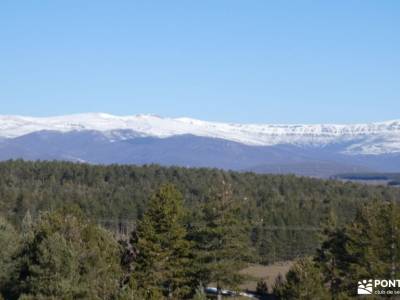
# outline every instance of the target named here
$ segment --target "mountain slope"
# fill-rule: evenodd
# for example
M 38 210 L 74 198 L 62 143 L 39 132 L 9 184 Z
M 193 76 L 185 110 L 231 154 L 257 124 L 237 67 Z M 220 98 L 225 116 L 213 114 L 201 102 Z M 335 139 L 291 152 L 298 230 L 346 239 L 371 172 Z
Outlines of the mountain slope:
M 98 164 L 144 164 L 157 163 L 163 165 L 175 165 L 191 167 L 209 167 L 265 173 L 292 173 L 310 176 L 326 177 L 339 173 L 370 172 L 400 172 L 400 135 L 399 122 L 395 121 L 362 125 L 249 125 L 214 123 L 181 118 L 177 119 L 162 118 L 151 115 L 140 115 L 129 117 L 119 117 L 103 114 L 83 114 L 79 115 L 47 118 L 37 118 L 6 116 L 0 117 L 0 160 L 19 158 L 31 160 L 65 160 Z
M 286 144 L 320 147 L 337 143 L 352 142 L 343 152 L 347 154 L 369 154 L 400 153 L 400 121 L 391 121 L 378 123 L 349 125 L 280 125 L 246 124 L 233 124 L 208 122 L 186 118 L 163 118 L 153 115 L 139 115 L 123 117 L 99 113 L 95 114 L 82 114 L 67 116 L 40 118 L 13 116 L 0 116 L 0 138 L 13 138 L 40 131 L 55 131 L 60 132 L 83 131 L 100 131 L 111 140 L 120 140 L 132 137 L 125 134 L 121 135 L 121 131 L 135 132 L 135 135 L 163 138 L 179 135 L 188 134 L 204 137 L 219 138 L 248 145 L 267 146 Z

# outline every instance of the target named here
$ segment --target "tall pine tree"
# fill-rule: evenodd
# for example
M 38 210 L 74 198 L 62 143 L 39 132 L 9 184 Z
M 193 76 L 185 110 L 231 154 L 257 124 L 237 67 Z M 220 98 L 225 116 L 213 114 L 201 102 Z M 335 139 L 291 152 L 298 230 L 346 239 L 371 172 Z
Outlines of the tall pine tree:
M 349 282 L 354 283 L 349 288 L 349 294 L 354 293 L 355 287 L 355 283 L 361 278 L 378 278 L 397 279 L 400 275 L 400 258 L 399 254 L 400 244 L 400 207 L 398 203 L 388 202 L 380 203 L 376 202 L 366 206 L 360 210 L 354 222 L 347 227 L 347 234 L 350 240 L 347 247 L 347 252 L 355 259 L 350 263 L 349 278 Z
M 326 231 L 325 235 L 325 239 L 317 253 L 315 260 L 320 268 L 325 282 L 330 289 L 331 299 L 343 299 L 347 297 L 354 297 L 357 289 L 357 283 L 360 279 L 369 278 L 381 278 L 396 279 L 400 274 L 400 258 L 398 253 L 400 248 L 400 207 L 398 203 L 388 202 L 377 202 L 367 204 L 359 210 L 354 221 L 343 228 L 339 228 Z
M 324 282 L 329 288 L 332 300 L 343 298 L 343 292 L 346 288 L 348 282 L 347 278 L 349 273 L 349 267 L 353 259 L 347 250 L 347 246 L 350 241 L 345 229 L 338 227 L 336 215 L 331 211 L 330 211 L 325 225 L 322 231 L 322 240 L 321 245 L 318 249 L 314 259 L 321 271 Z
M 138 224 L 133 241 L 133 247 L 137 255 L 134 262 L 133 275 L 131 279 L 131 285 L 136 289 L 147 299 L 160 299 L 163 297 L 170 299 L 182 299 L 192 292 L 192 282 L 189 266 L 191 255 L 191 244 L 186 238 L 187 233 L 183 223 L 184 212 L 182 195 L 171 185 L 166 185 L 161 187 L 157 193 L 150 198 L 148 209 Z
M 202 208 L 202 216 L 203 222 L 197 225 L 192 235 L 196 245 L 198 273 L 199 279 L 205 284 L 212 283 L 216 285 L 219 292 L 219 299 L 221 299 L 221 292 L 223 288 L 236 288 L 243 278 L 238 272 L 244 267 L 250 255 L 251 249 L 250 245 L 249 230 L 244 226 L 239 213 L 242 204 L 233 197 L 233 193 L 231 188 L 223 179 L 218 193 L 212 193 L 211 197 L 205 202 Z

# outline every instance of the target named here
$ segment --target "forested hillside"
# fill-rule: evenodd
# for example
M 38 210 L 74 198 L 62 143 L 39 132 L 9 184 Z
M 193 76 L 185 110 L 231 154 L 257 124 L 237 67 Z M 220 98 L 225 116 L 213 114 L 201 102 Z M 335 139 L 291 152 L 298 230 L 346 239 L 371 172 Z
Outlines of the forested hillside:
M 261 300 L 269 288 L 281 299 L 318 299 L 346 299 L 354 294 L 356 278 L 369 277 L 368 268 L 383 277 L 397 265 L 398 218 L 400 189 L 286 176 L 271 176 L 206 169 L 167 168 L 154 165 L 141 167 L 129 166 L 97 166 L 59 162 L 36 162 L 10 161 L 0 164 L 0 278 L 0 294 L 6 299 L 117 299 L 125 300 L 207 299 L 203 287 L 211 285 L 220 296 L 226 287 L 239 292 L 239 286 L 245 279 L 240 270 L 252 263 L 267 264 L 276 261 L 299 259 L 285 278 L 279 276 L 273 288 L 260 281 L 256 294 Z M 369 242 L 359 242 L 366 233 Z
M 197 226 L 203 222 L 197 208 L 223 190 L 229 190 L 231 196 L 238 204 L 238 212 L 236 216 L 250 238 L 255 251 L 254 260 L 263 263 L 292 258 L 313 252 L 318 245 L 318 230 L 328 216 L 334 214 L 337 218 L 339 224 L 344 224 L 353 218 L 357 209 L 361 204 L 373 200 L 392 201 L 400 198 L 400 189 L 377 187 L 289 176 L 258 175 L 251 173 L 226 172 L 214 169 L 190 169 L 174 167 L 167 168 L 154 165 L 140 167 L 120 165 L 106 166 L 96 166 L 63 162 L 37 162 L 9 161 L 0 164 L 0 213 L 18 227 L 28 212 L 35 220 L 41 211 L 52 211 L 67 204 L 77 204 L 88 218 L 115 232 L 128 234 L 137 220 L 146 209 L 149 196 L 163 184 L 168 183 L 174 184 L 183 195 L 184 204 L 188 212 L 186 223 L 188 227 Z

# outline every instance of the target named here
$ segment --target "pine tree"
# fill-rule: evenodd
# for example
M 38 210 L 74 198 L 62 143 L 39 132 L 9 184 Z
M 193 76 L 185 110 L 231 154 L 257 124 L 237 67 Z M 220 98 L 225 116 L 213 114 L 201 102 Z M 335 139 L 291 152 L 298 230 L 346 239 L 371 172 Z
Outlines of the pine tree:
M 347 249 L 350 239 L 346 232 L 345 228 L 339 228 L 337 224 L 337 219 L 335 214 L 330 211 L 325 225 L 321 235 L 322 239 L 321 245 L 318 249 L 314 259 L 321 271 L 324 283 L 328 285 L 331 296 L 331 299 L 339 299 L 346 289 L 348 283 L 349 269 L 350 263 L 354 260 Z
M 182 196 L 173 185 L 166 185 L 161 187 L 157 193 L 151 198 L 146 212 L 138 224 L 133 243 L 133 247 L 137 254 L 134 264 L 134 268 L 131 283 L 138 290 L 144 291 L 146 299 L 161 299 L 162 296 L 172 299 L 180 299 L 191 293 L 191 278 L 189 269 L 189 265 L 191 256 L 191 244 L 186 238 L 187 233 L 183 223 L 183 219 L 184 213 L 183 209 Z
M 355 259 L 350 262 L 349 273 L 349 280 L 352 284 L 348 288 L 348 294 L 353 296 L 355 289 L 355 285 L 359 278 L 387 278 L 396 279 L 400 274 L 400 258 L 398 254 L 400 247 L 400 206 L 396 203 L 387 202 L 382 204 L 377 202 L 365 206 L 358 213 L 355 220 L 347 228 L 347 234 L 349 238 L 347 249 L 348 253 Z
M 331 228 L 325 231 L 325 238 L 317 252 L 315 260 L 323 275 L 324 282 L 327 283 L 331 294 L 331 299 L 343 299 L 355 296 L 357 283 L 360 278 L 391 278 L 396 279 L 400 274 L 400 259 L 398 253 L 400 246 L 400 206 L 396 203 L 387 202 L 381 203 L 370 203 L 359 209 L 354 221 L 343 228 Z
M 29 210 L 25 213 L 25 215 L 23 219 L 22 218 L 21 229 L 21 237 L 24 242 L 28 242 L 28 241 L 33 239 L 33 228 L 34 222 Z
M 120 249 L 118 244 L 108 232 L 89 222 L 85 221 L 82 215 L 73 213 L 69 210 L 61 210 L 53 213 L 43 213 L 33 226 L 31 237 L 23 240 L 23 244 L 20 251 L 16 256 L 18 263 L 18 267 L 13 279 L 14 283 L 11 291 L 14 295 L 9 299 L 18 298 L 23 295 L 27 299 L 111 299 L 118 294 L 119 284 L 122 274 L 120 266 Z
M 0 295 L 4 292 L 7 298 L 6 291 L 4 291 L 8 288 L 8 284 L 12 284 L 11 279 L 12 274 L 16 266 L 15 262 L 12 261 L 14 257 L 17 252 L 20 245 L 20 240 L 18 235 L 16 231 L 4 218 L 0 217 L 0 280 Z
M 280 279 L 280 281 L 275 283 L 274 289 L 274 293 L 279 299 L 286 300 L 296 299 L 301 300 L 312 300 L 317 299 L 322 300 L 329 299 L 329 293 L 325 288 L 322 279 L 320 271 L 315 265 L 310 258 L 304 258 L 297 261 L 287 273 L 285 282 Z
M 250 242 L 249 233 L 247 229 L 240 220 L 239 214 L 240 210 L 240 203 L 233 198 L 232 189 L 222 180 L 221 192 L 213 195 L 204 205 L 202 209 L 203 217 L 203 223 L 196 228 L 192 235 L 193 240 L 195 241 L 197 253 L 198 273 L 199 279 L 203 282 L 216 284 L 219 294 L 219 300 L 221 297 L 221 292 L 222 288 L 237 288 L 238 284 L 243 280 L 243 276 L 238 273 L 246 264 L 250 256 Z

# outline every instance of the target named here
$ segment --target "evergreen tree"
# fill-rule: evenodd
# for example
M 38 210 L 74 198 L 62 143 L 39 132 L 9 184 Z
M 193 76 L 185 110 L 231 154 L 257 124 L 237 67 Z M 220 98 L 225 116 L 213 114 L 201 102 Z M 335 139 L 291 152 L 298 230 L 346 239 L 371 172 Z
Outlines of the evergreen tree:
M 347 250 L 353 259 L 350 263 L 349 270 L 349 278 L 348 295 L 354 295 L 357 281 L 361 278 L 380 278 L 397 279 L 400 275 L 400 258 L 399 254 L 400 244 L 400 207 L 398 203 L 388 202 L 382 204 L 376 202 L 365 206 L 358 213 L 355 220 L 347 228 L 347 234 L 349 239 Z
M 35 299 L 112 299 L 118 292 L 121 275 L 120 264 L 120 249 L 118 244 L 108 232 L 84 220 L 81 215 L 65 211 L 57 211 L 56 213 L 44 213 L 33 226 L 32 238 L 24 240 L 21 250 L 17 257 L 18 261 L 18 267 L 14 276 L 14 284 L 12 288 L 13 297 L 17 298 L 23 295 L 28 300 L 30 296 Z
M 315 260 L 319 267 L 323 276 L 324 283 L 328 284 L 331 295 L 331 299 L 340 299 L 342 294 L 347 288 L 349 281 L 350 263 L 354 260 L 347 250 L 347 248 L 349 241 L 349 237 L 344 229 L 333 229 L 330 231 L 325 231 L 326 239 L 318 250 L 316 255 Z
M 274 293 L 279 299 L 286 300 L 290 300 L 294 299 L 301 300 L 312 300 L 317 299 L 322 300 L 329 299 L 329 292 L 325 289 L 320 271 L 308 257 L 297 261 L 292 267 L 287 274 L 284 282 L 281 280 L 274 285 Z
M 362 185 L 289 176 L 263 175 L 251 173 L 226 172 L 214 169 L 197 169 L 151 165 L 143 166 L 123 165 L 101 166 L 63 162 L 26 162 L 19 160 L 0 163 L 0 214 L 5 215 L 20 230 L 22 218 L 29 210 L 34 218 L 42 211 L 53 211 L 64 205 L 77 204 L 87 216 L 100 221 L 102 226 L 113 231 L 120 229 L 116 225 L 119 220 L 122 225 L 125 221 L 136 222 L 147 208 L 148 195 L 167 180 L 177 186 L 184 196 L 186 208 L 190 210 L 198 208 L 209 195 L 209 189 L 220 185 L 221 177 L 233 187 L 232 193 L 242 204 L 238 217 L 243 227 L 251 224 L 253 231 L 252 242 L 259 252 L 260 263 L 294 258 L 299 254 L 310 255 L 314 253 L 317 232 L 307 232 L 284 230 L 270 230 L 269 227 L 282 228 L 294 226 L 321 227 L 321 216 L 331 209 L 337 212 L 339 225 L 347 224 L 354 218 L 356 209 L 361 205 L 374 199 L 381 202 L 400 198 L 400 189 Z M 192 224 L 201 222 L 201 217 L 191 220 Z
M 338 228 L 336 215 L 331 210 L 330 212 L 322 233 L 322 241 L 321 245 L 318 249 L 314 259 L 321 271 L 324 283 L 328 285 L 332 300 L 342 298 L 349 282 L 348 278 L 349 276 L 349 269 L 350 263 L 354 260 L 347 250 L 348 244 L 350 240 L 346 232 L 345 228 Z
M 6 293 L 7 285 L 11 284 L 10 279 L 14 269 L 16 267 L 13 259 L 19 247 L 20 242 L 19 237 L 16 231 L 4 218 L 0 217 L 0 297 L 3 292 L 5 297 L 9 296 Z
M 22 236 L 23 234 L 24 238 L 27 238 L 27 236 L 31 235 L 33 227 L 33 220 L 30 211 L 28 210 L 25 214 L 24 218 L 22 219 L 21 228 Z
M 203 217 L 203 221 L 193 232 L 192 237 L 196 244 L 198 269 L 198 273 L 199 279 L 203 282 L 216 284 L 219 294 L 220 299 L 222 288 L 237 288 L 238 284 L 243 281 L 243 276 L 237 272 L 245 266 L 245 262 L 249 260 L 250 254 L 250 237 L 248 229 L 244 226 L 239 217 L 240 203 L 233 198 L 231 188 L 222 180 L 222 191 L 209 199 L 204 205 L 202 209 Z
M 162 296 L 172 299 L 181 299 L 191 293 L 192 289 L 192 279 L 190 273 L 189 266 L 191 255 L 191 244 L 186 238 L 187 233 L 183 223 L 184 212 L 183 209 L 182 196 L 173 185 L 166 185 L 161 187 L 157 193 L 151 198 L 146 212 L 138 224 L 133 241 L 133 247 L 137 254 L 134 263 L 133 275 L 131 279 L 131 286 L 145 294 L 146 299 L 161 299 Z
M 381 203 L 375 202 L 364 206 L 358 212 L 354 220 L 344 228 L 332 229 L 325 231 L 325 239 L 317 253 L 315 260 L 323 274 L 324 282 L 327 283 L 331 294 L 331 299 L 344 299 L 356 296 L 357 282 L 363 278 L 389 278 L 396 279 L 400 274 L 400 259 L 398 253 L 400 246 L 400 208 L 399 204 L 391 202 Z

